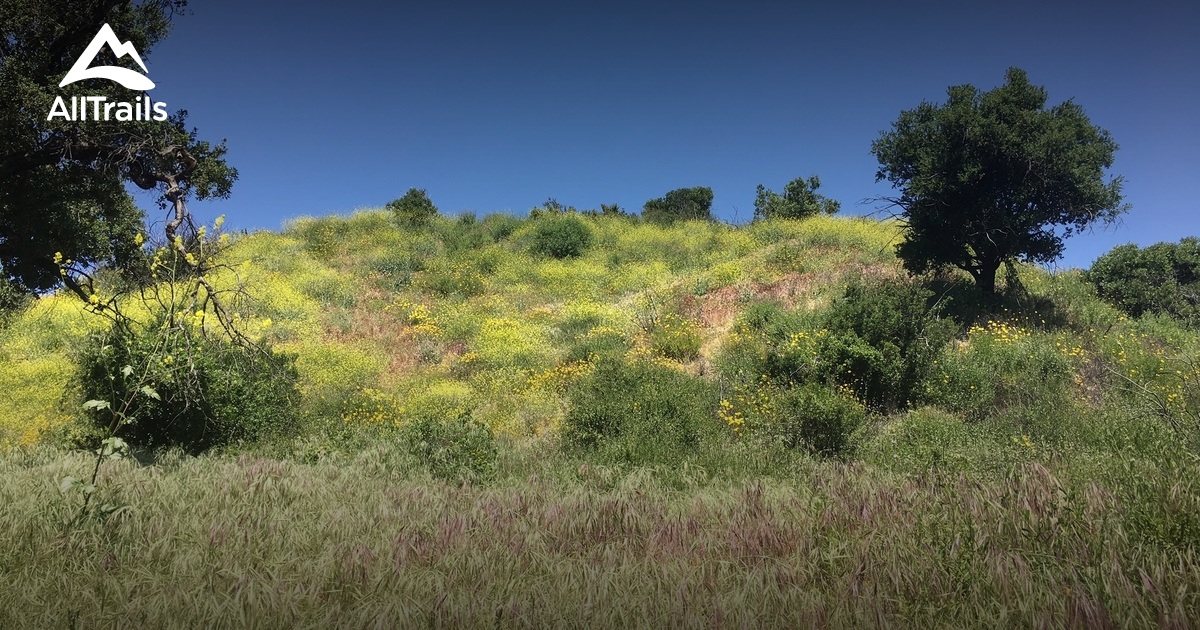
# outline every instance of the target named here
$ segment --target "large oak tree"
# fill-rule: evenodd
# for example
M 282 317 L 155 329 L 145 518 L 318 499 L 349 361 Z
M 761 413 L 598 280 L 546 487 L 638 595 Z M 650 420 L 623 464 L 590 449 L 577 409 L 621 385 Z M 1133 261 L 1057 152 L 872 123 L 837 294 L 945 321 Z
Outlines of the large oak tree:
M 1127 207 L 1121 203 L 1121 177 L 1104 178 L 1118 147 L 1107 131 L 1092 124 L 1081 107 L 1070 100 L 1048 108 L 1046 89 L 1030 84 L 1025 71 L 1010 67 L 1004 85 L 984 93 L 970 85 L 950 86 L 946 104 L 921 103 L 916 109 L 903 111 L 892 127 L 873 143 L 872 152 L 880 161 L 876 181 L 887 179 L 901 194 L 890 199 L 905 227 L 905 238 L 896 251 L 909 271 L 916 273 L 952 265 L 971 273 L 982 292 L 993 293 L 997 268 L 1010 261 L 1051 262 L 1062 255 L 1064 238 L 1098 221 L 1110 222 Z
M 87 79 L 59 88 L 59 83 L 103 25 L 109 24 L 122 42 L 131 41 L 144 60 L 152 48 L 168 34 L 172 19 L 187 5 L 183 0 L 0 0 L 0 280 L 25 291 L 44 291 L 62 282 L 83 296 L 77 276 L 61 275 L 54 259 L 56 252 L 76 262 L 77 268 L 128 265 L 140 255 L 137 236 L 143 229 L 143 215 L 126 192 L 126 183 L 159 193 L 159 205 L 168 211 L 163 226 L 168 242 L 180 243 L 174 237 L 190 224 L 186 200 L 227 196 L 238 173 L 224 162 L 225 146 L 200 140 L 186 125 L 186 112 L 181 110 L 162 121 L 68 121 L 60 117 L 47 120 L 56 96 L 98 95 L 117 102 L 134 102 L 145 95 L 104 79 Z M 130 58 L 119 59 L 105 46 L 92 65 L 129 65 Z

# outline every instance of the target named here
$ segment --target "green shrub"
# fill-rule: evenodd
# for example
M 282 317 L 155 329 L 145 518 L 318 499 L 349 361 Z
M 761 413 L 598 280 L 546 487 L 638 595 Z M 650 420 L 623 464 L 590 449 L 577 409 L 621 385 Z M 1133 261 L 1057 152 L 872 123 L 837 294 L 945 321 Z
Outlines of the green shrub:
M 923 408 L 890 418 L 882 423 L 865 425 L 854 437 L 855 455 L 870 465 L 908 474 L 926 474 L 933 472 L 952 474 L 1002 474 L 1008 471 L 1013 463 L 1030 458 L 1037 447 L 1031 442 L 994 432 L 990 427 L 967 423 L 957 416 L 932 408 Z
M 471 482 L 485 481 L 494 475 L 498 456 L 494 435 L 487 426 L 471 418 L 469 414 L 444 417 L 427 414 L 420 414 L 401 428 L 401 435 L 410 453 L 418 459 L 435 477 L 454 482 L 466 481 Z
M 583 254 L 591 244 L 593 237 L 591 231 L 583 221 L 576 216 L 567 215 L 563 216 L 546 216 L 538 220 L 533 231 L 531 249 L 533 253 L 558 259 L 577 257 Z
M 811 384 L 783 392 L 774 402 L 774 421 L 770 427 L 771 432 L 778 436 L 789 449 L 804 448 L 819 456 L 834 457 L 845 455 L 852 434 L 864 421 L 867 414 L 860 403 L 826 386 Z
M 642 216 L 646 220 L 658 223 L 669 223 L 680 220 L 713 220 L 711 212 L 712 201 L 714 197 L 712 189 L 708 187 L 693 187 L 673 190 L 667 193 L 664 197 L 650 200 L 646 202 L 643 209 Z
M 1073 371 L 1070 355 L 1083 356 L 1079 338 L 1064 336 L 1056 344 L 1054 338 L 1022 326 L 992 320 L 985 325 L 972 327 L 965 341 L 943 351 L 930 382 L 930 401 L 973 421 L 997 422 L 1009 429 L 1042 438 L 1059 436 L 1064 428 L 1064 418 L 1073 416 L 1071 378 Z
M 32 301 L 31 295 L 20 290 L 17 285 L 0 275 L 0 329 L 4 328 L 12 318 L 16 314 L 28 306 Z
M 902 409 L 919 400 L 925 381 L 943 348 L 954 335 L 954 323 L 939 318 L 928 305 L 932 293 L 914 284 L 903 282 L 880 282 L 873 284 L 852 283 L 842 297 L 833 303 L 824 318 L 824 328 L 830 332 L 821 342 L 820 353 L 821 370 L 827 380 L 851 387 L 868 406 L 884 412 Z
M 410 188 L 404 196 L 388 203 L 385 208 L 392 212 L 395 218 L 400 225 L 408 227 L 417 227 L 428 225 L 438 214 L 438 210 L 423 189 Z
M 753 304 L 743 312 L 718 361 L 723 373 L 742 383 L 764 377 L 781 388 L 811 383 L 848 386 L 867 407 L 885 413 L 906 407 L 920 400 L 925 391 L 925 383 L 940 352 L 953 335 L 954 323 L 941 319 L 926 304 L 932 294 L 911 282 L 853 283 L 824 313 L 787 312 L 771 304 Z
M 105 401 L 109 407 L 88 411 L 88 419 L 101 431 L 113 425 L 113 411 L 125 408 L 125 418 L 117 434 L 131 444 L 150 447 L 178 446 L 193 453 L 220 446 L 294 432 L 297 428 L 298 378 L 293 357 L 196 335 L 185 335 L 161 326 L 152 326 L 149 332 L 133 333 L 123 328 L 96 337 L 81 351 L 79 383 L 84 400 Z
M 494 213 L 486 216 L 482 219 L 482 224 L 489 235 L 494 242 L 498 242 L 506 239 L 524 224 L 522 220 L 510 214 L 504 213 Z
M 647 332 L 651 350 L 663 356 L 680 361 L 689 361 L 698 357 L 702 342 L 699 326 L 695 322 L 673 313 L 668 313 L 656 320 Z
M 1133 316 L 1149 313 L 1169 314 L 1191 325 L 1200 324 L 1200 239 L 1190 237 L 1182 239 L 1178 244 L 1162 242 L 1140 249 L 1134 244 L 1120 245 L 1099 258 L 1085 274 L 1085 278 L 1094 285 L 1102 298 Z
M 486 246 L 493 241 L 485 224 L 477 220 L 473 213 L 459 214 L 455 221 L 443 223 L 437 226 L 437 232 L 447 256 L 454 256 L 466 252 L 470 252 Z
M 601 359 L 592 373 L 573 384 L 568 391 L 569 409 L 564 420 L 562 435 L 566 446 L 598 454 L 601 458 L 637 464 L 674 461 L 695 452 L 705 438 L 717 429 L 714 413 L 717 392 L 711 383 L 651 362 L 628 363 L 613 359 Z
M 451 296 L 456 295 L 467 297 L 478 295 L 485 290 L 485 282 L 483 277 L 476 268 L 468 263 L 459 261 L 451 263 L 447 258 L 434 260 L 427 269 L 414 275 L 414 283 L 417 287 L 429 290 L 441 296 Z

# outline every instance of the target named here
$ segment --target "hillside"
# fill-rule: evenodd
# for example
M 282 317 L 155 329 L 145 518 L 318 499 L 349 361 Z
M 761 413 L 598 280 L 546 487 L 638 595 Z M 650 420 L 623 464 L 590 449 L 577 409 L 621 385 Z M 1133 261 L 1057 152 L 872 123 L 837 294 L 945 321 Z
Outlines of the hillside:
M 472 223 L 443 219 L 430 229 L 399 229 L 383 211 L 363 211 L 350 217 L 298 218 L 280 233 L 260 232 L 240 237 L 226 255 L 257 304 L 245 320 L 252 335 L 270 340 L 281 351 L 296 354 L 308 405 L 330 409 L 358 394 L 406 399 L 407 405 L 466 404 L 497 432 L 517 436 L 537 434 L 554 426 L 563 409 L 553 381 L 585 343 L 610 340 L 636 352 L 650 352 L 647 322 L 671 313 L 669 333 L 699 340 L 699 353 L 674 360 L 678 369 L 694 374 L 711 373 L 711 363 L 739 310 L 750 301 L 762 299 L 811 309 L 833 296 L 846 274 L 886 275 L 899 270 L 890 250 L 896 230 L 870 221 L 818 218 L 803 222 L 762 223 L 743 228 L 697 222 L 666 227 L 606 218 L 589 220 L 596 239 L 584 256 L 559 260 L 529 252 L 531 222 L 497 214 Z M 3 443 L 34 443 L 42 432 L 64 422 L 71 409 L 60 406 L 61 393 L 46 385 L 70 380 L 70 351 L 104 320 L 87 314 L 74 296 L 63 294 L 44 298 L 5 329 L 2 348 L 7 366 L 0 384 L 14 394 L 0 413 L 5 419 Z
M 294 430 L 256 442 L 234 443 L 194 458 L 175 451 L 109 463 L 97 493 L 126 516 L 71 522 L 78 500 L 55 489 L 63 475 L 84 478 L 90 460 L 64 449 L 88 443 L 88 423 L 75 373 L 76 357 L 104 322 L 70 294 L 44 296 L 5 323 L 0 339 L 0 500 L 20 508 L 0 520 L 0 530 L 42 532 L 7 542 L 19 559 L 0 568 L 6 580 L 22 570 L 30 586 L 0 598 L 0 610 L 28 607 L 64 619 L 32 602 L 65 571 L 96 589 L 142 589 L 126 604 L 153 625 L 160 610 L 188 606 L 185 591 L 163 586 L 179 568 L 154 553 L 147 526 L 189 551 L 190 564 L 216 548 L 217 563 L 260 589 L 303 588 L 256 601 L 232 578 L 216 578 L 215 593 L 314 625 L 337 610 L 348 627 L 395 617 L 379 611 L 397 589 L 412 591 L 411 618 L 470 625 L 511 615 L 508 624 L 630 623 L 660 615 L 693 623 L 796 623 L 946 625 L 1097 625 L 1183 624 L 1200 603 L 1200 470 L 1197 466 L 1200 334 L 1166 317 L 1129 318 L 1100 300 L 1078 271 L 1055 273 L 1024 266 L 993 301 L 976 294 L 965 276 L 908 280 L 893 253 L 899 226 L 867 219 L 826 217 L 732 225 L 695 221 L 663 226 L 616 216 L 436 217 L 428 227 L 402 227 L 387 212 L 371 210 L 345 217 L 297 218 L 281 231 L 237 235 L 221 254 L 216 283 L 241 284 L 253 299 L 237 306 L 238 326 L 295 361 L 299 389 Z M 586 227 L 577 255 L 547 255 L 545 225 L 568 219 Z M 64 520 L 86 561 L 81 566 L 48 542 Z M 76 606 L 93 623 L 111 619 L 98 604 L 113 592 Z M 287 527 L 293 534 L 267 549 L 252 541 Z M 704 579 L 688 577 L 692 566 L 727 567 Z M 623 599 L 630 610 L 586 608 Z M 216 605 L 201 616 L 230 621 Z M 556 584 L 584 588 L 583 601 Z M 336 595 L 310 580 L 341 584 Z M 186 504 L 196 519 L 172 518 Z

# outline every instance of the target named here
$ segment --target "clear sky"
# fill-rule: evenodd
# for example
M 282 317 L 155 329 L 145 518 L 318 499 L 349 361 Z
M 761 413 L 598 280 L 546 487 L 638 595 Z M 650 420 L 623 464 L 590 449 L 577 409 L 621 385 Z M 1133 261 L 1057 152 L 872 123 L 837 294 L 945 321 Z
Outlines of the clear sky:
M 383 205 L 412 187 L 425 188 L 443 213 L 505 211 L 522 214 L 550 197 L 584 209 L 614 202 L 631 211 L 674 188 L 703 185 L 715 190 L 714 211 L 722 220 L 749 221 L 757 183 L 778 190 L 796 176 L 820 175 L 823 194 L 841 201 L 844 213 L 868 214 L 878 206 L 859 202 L 891 191 L 874 180 L 877 163 L 868 149 L 901 112 L 924 101 L 943 102 L 949 85 L 969 83 L 986 90 L 1002 84 L 1006 67 L 1018 66 L 1049 91 L 1051 105 L 1072 98 L 1121 145 L 1111 174 L 1123 175 L 1129 211 L 1118 226 L 1071 239 L 1062 265 L 1085 266 L 1117 243 L 1154 243 L 1200 233 L 1200 210 L 1193 185 L 1200 166 L 1200 3 L 1186 2 L 850 2 L 795 3 L 511 2 L 507 3 L 194 0 L 169 37 L 146 56 L 155 99 L 186 110 L 205 139 L 229 138 L 229 160 L 241 173 L 230 200 L 192 204 L 203 220 L 225 213 L 232 229 L 279 228 L 289 217 L 330 214 Z

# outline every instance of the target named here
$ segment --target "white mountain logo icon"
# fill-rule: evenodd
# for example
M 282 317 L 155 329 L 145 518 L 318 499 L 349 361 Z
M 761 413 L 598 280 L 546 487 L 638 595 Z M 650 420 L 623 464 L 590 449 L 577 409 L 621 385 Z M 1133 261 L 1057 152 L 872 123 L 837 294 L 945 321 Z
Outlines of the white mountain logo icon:
M 106 22 L 65 76 L 59 86 L 62 87 L 84 79 L 99 78 L 115 81 L 128 89 L 143 91 L 152 89 L 156 86 L 148 77 L 133 70 L 116 66 L 103 66 L 89 67 L 105 43 L 119 58 L 130 55 L 145 72 L 149 72 L 137 51 L 131 42 L 120 42 L 112 28 Z

